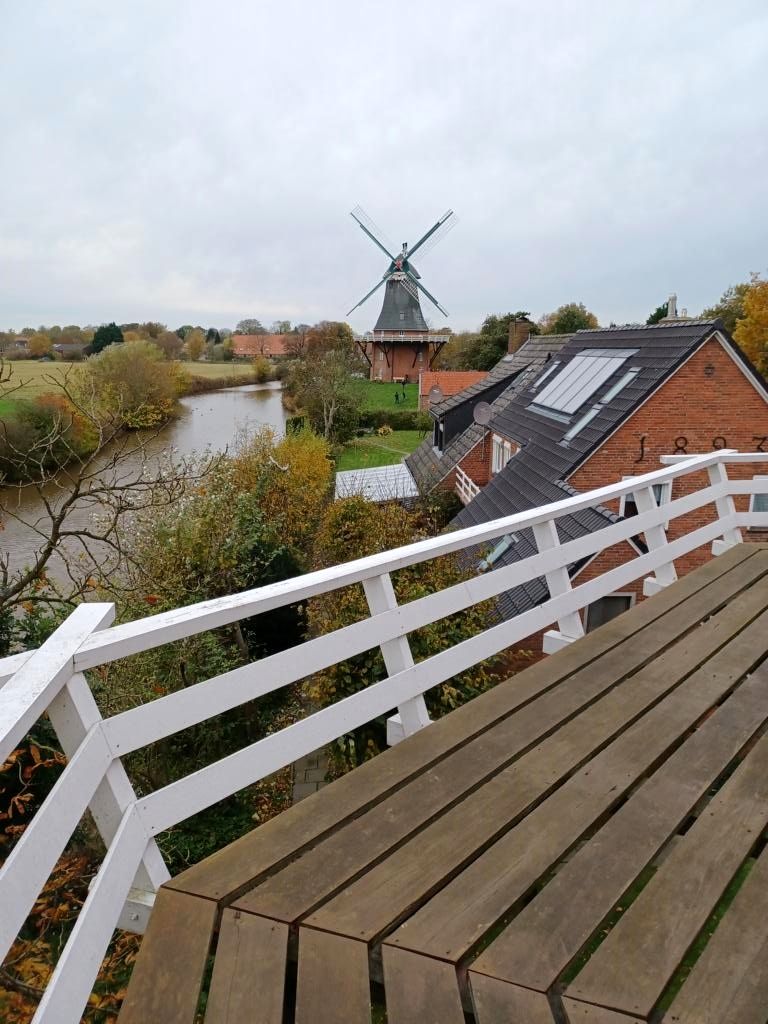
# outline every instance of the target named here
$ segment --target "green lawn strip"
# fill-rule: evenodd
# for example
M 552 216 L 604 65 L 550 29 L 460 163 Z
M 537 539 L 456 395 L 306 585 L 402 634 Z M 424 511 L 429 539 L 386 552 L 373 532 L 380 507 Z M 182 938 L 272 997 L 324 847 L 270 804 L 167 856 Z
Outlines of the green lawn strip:
M 413 451 L 421 442 L 423 436 L 421 431 L 398 431 L 381 436 L 375 434 L 359 438 L 345 446 L 336 458 L 336 470 L 342 470 L 368 468 L 396 464 L 402 461 L 403 456 Z
M 405 384 L 405 401 L 402 400 L 403 392 L 403 385 L 390 382 L 383 382 L 356 380 L 353 384 L 354 389 L 359 395 L 363 411 L 367 411 L 407 409 L 415 410 L 418 406 L 418 383 Z M 395 402 L 395 393 L 399 396 L 400 400 Z
M 664 1013 L 670 1007 L 717 928 L 757 861 L 753 856 L 744 862 L 736 873 L 705 923 L 701 931 L 689 949 L 654 1009 L 654 1015 Z

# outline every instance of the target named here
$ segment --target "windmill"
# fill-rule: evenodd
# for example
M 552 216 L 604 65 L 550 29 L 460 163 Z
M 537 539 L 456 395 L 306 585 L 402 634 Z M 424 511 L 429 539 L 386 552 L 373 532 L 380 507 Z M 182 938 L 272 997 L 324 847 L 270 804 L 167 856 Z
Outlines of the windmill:
M 360 307 L 381 287 L 385 286 L 384 302 L 373 331 L 359 346 L 369 365 L 371 379 L 407 381 L 432 364 L 439 351 L 448 340 L 448 336 L 431 334 L 421 309 L 420 292 L 446 317 L 447 311 L 421 282 L 421 277 L 411 260 L 417 250 L 423 256 L 455 226 L 456 220 L 452 210 L 448 210 L 412 247 L 406 241 L 395 255 L 395 248 L 359 205 L 350 213 L 360 228 L 389 259 L 389 266 L 378 282 L 347 314 Z

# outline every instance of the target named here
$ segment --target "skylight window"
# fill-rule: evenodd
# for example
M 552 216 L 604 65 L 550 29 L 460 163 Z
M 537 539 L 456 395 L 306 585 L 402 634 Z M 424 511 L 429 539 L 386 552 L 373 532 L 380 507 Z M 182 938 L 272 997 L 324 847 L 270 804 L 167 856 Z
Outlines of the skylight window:
M 538 379 L 532 383 L 532 387 L 535 388 L 541 385 L 554 371 L 560 367 L 561 363 L 560 361 L 553 361 L 544 371 Z
M 505 536 L 501 539 L 484 559 L 480 560 L 477 567 L 478 571 L 485 571 L 493 566 L 493 565 L 511 546 L 519 540 L 518 535 L 513 533 Z
M 620 368 L 638 350 L 618 349 L 610 350 L 587 350 L 573 357 L 564 367 L 534 398 L 534 404 L 564 414 L 571 414 L 580 408 L 610 376 Z

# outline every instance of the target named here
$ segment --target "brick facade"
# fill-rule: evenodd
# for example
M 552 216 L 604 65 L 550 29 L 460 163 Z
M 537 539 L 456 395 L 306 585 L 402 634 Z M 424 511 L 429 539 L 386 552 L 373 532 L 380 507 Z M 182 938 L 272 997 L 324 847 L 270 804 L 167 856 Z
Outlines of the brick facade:
M 661 468 L 660 456 L 675 453 L 699 454 L 726 447 L 743 451 L 768 450 L 768 403 L 716 338 L 707 341 L 568 478 L 568 483 L 581 493 L 621 480 L 625 476 L 639 475 Z M 591 580 L 637 556 L 638 552 L 630 543 L 623 542 L 601 552 L 574 577 L 574 586 Z M 672 540 L 714 520 L 716 513 L 713 505 L 669 522 L 668 537 Z M 711 544 L 706 544 L 674 562 L 680 577 L 711 559 Z M 706 472 L 675 480 L 669 500 L 673 500 L 709 484 Z M 729 475 L 738 480 L 766 472 L 764 463 L 728 466 Z M 620 593 L 632 593 L 637 601 L 643 600 L 641 579 L 621 589 Z M 767 541 L 768 531 L 742 531 L 745 541 Z M 541 651 L 541 633 L 522 644 L 537 654 Z M 735 498 L 737 510 L 747 511 L 749 500 L 747 496 Z M 605 503 L 614 512 L 619 513 L 618 501 Z M 490 453 L 487 454 L 487 468 L 490 476 Z

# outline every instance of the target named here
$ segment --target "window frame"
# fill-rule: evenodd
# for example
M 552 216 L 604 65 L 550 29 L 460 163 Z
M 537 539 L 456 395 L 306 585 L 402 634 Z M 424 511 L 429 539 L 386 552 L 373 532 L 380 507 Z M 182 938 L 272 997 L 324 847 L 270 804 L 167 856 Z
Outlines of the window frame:
M 657 503 L 659 507 L 669 503 L 672 499 L 672 491 L 673 481 L 672 480 L 652 485 Z M 633 518 L 633 516 L 627 517 L 625 511 L 627 498 L 631 498 L 634 502 L 634 492 L 621 495 L 619 502 L 619 515 L 623 518 Z M 622 482 L 628 480 L 636 479 L 638 474 L 628 474 L 622 476 Z M 666 531 L 669 526 L 669 519 L 661 524 Z M 658 495 L 656 493 L 657 488 L 661 488 Z M 639 514 L 636 508 L 635 515 Z
M 629 610 L 635 605 L 638 596 L 633 592 L 618 591 L 609 593 L 585 606 L 583 610 L 583 624 L 585 633 L 591 632 L 589 624 L 589 611 L 591 607 L 608 598 L 625 598 L 630 600 L 626 608 L 616 616 L 612 616 L 615 618 Z M 592 628 L 597 629 L 613 620 L 609 619 Z
M 761 509 L 755 508 L 757 499 L 762 498 L 768 502 L 768 475 L 756 475 L 752 478 L 755 482 L 759 481 L 765 485 L 766 489 L 764 492 L 759 492 L 750 494 L 749 513 L 759 513 L 768 512 L 768 507 Z M 766 527 L 758 526 L 748 526 L 749 531 L 758 531 L 765 532 Z

